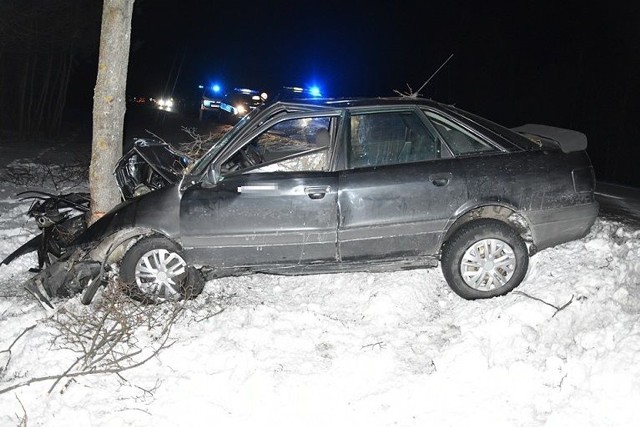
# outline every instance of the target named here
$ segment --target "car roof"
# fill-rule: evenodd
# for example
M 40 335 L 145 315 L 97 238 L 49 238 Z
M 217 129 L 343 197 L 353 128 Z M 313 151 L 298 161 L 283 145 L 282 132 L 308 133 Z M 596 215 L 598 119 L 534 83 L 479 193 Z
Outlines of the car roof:
M 389 106 L 398 105 L 407 106 L 405 105 L 424 106 L 440 106 L 443 105 L 430 99 L 417 97 L 402 96 L 400 97 L 365 97 L 343 98 L 313 98 L 305 99 L 283 100 L 275 103 L 280 104 L 288 105 L 293 107 L 297 106 L 309 108 L 310 107 L 329 107 L 338 108 L 361 107 Z

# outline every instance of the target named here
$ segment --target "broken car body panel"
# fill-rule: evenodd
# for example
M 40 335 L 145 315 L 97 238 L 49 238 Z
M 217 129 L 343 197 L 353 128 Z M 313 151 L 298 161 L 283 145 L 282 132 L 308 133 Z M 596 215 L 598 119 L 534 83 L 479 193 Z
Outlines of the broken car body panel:
M 68 245 L 81 233 L 86 229 L 86 223 L 83 216 L 89 209 L 89 193 L 72 193 L 57 195 L 40 191 L 27 191 L 17 194 L 21 200 L 32 200 L 32 204 L 27 212 L 28 216 L 32 217 L 42 232 L 31 239 L 5 258 L 0 264 L 8 264 L 18 257 L 34 251 L 38 252 L 38 267 L 34 270 L 39 270 L 50 263 L 49 253 L 55 257 L 60 257 Z
M 179 152 L 163 141 L 152 139 L 135 139 L 132 148 L 126 152 L 116 165 L 114 173 L 124 200 L 155 190 L 180 180 L 186 167 L 193 162 L 191 158 Z

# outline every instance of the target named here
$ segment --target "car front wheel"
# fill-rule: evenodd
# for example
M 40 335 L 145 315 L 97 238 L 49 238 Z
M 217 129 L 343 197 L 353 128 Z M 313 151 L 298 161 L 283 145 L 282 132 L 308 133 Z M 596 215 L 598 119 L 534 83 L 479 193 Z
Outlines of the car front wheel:
M 199 271 L 193 267 L 187 265 L 177 244 L 161 236 L 150 236 L 141 239 L 128 250 L 122 260 L 120 267 L 120 277 L 125 286 L 128 293 L 134 299 L 148 303 L 156 303 L 164 301 L 173 301 L 194 297 L 201 293 L 204 287 L 204 279 Z
M 453 234 L 442 250 L 441 267 L 445 278 L 452 290 L 460 296 L 466 299 L 476 299 L 489 298 L 506 294 L 519 285 L 526 275 L 529 260 L 526 244 L 513 228 L 502 222 L 491 219 L 480 219 L 464 225 Z

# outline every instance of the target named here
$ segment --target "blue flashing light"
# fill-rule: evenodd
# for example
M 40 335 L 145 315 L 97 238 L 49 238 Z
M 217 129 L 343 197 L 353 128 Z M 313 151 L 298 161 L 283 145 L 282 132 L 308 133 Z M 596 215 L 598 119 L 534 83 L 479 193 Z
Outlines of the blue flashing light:
M 211 86 L 213 87 L 212 88 L 213 92 L 217 93 L 220 92 L 221 88 L 220 85 L 216 84 L 215 84 Z
M 319 97 L 321 96 L 321 92 L 319 87 L 315 86 L 313 86 L 309 88 L 309 93 L 314 97 Z

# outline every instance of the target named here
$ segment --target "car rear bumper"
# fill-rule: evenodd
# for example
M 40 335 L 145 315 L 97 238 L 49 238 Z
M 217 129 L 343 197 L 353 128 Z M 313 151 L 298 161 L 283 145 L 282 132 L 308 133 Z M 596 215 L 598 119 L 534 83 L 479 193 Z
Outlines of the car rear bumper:
M 530 226 L 534 245 L 535 247 L 534 252 L 559 244 L 584 237 L 590 230 L 598 214 L 599 208 L 599 204 L 595 201 L 591 203 L 562 208 L 548 209 L 537 211 L 531 211 L 524 214 L 527 219 Z

